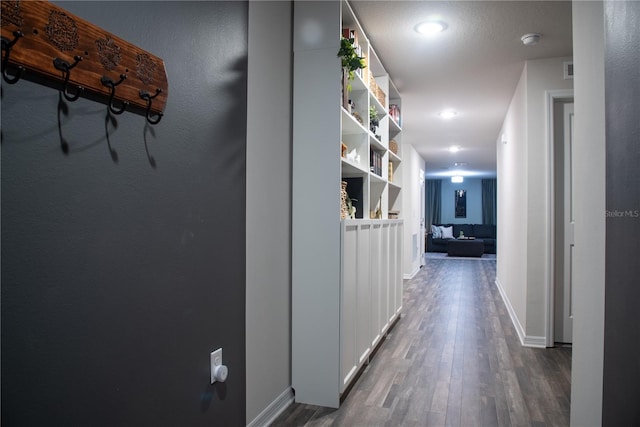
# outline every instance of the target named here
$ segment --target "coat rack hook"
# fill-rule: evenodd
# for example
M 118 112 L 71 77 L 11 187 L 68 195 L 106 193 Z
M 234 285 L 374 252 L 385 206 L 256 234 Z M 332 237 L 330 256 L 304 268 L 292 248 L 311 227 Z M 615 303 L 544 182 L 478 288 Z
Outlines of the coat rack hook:
M 12 48 L 23 35 L 22 31 L 13 31 L 14 39 L 10 41 L 2 36 L 1 43 L 1 47 L 3 52 L 4 52 L 2 60 L 1 65 L 2 76 L 4 81 L 9 84 L 13 84 L 17 83 L 20 79 L 25 69 L 23 66 L 18 66 L 16 75 L 11 78 L 7 72 L 7 67 L 9 62 L 10 54 Z
M 125 111 L 129 104 L 129 101 L 124 101 L 121 108 L 119 110 L 114 108 L 113 104 L 113 100 L 115 96 L 115 87 L 122 83 L 128 76 L 125 74 L 121 74 L 119 82 L 115 82 L 110 78 L 106 76 L 102 76 L 101 83 L 105 86 L 109 87 L 110 91 L 110 94 L 108 102 L 108 108 L 111 113 L 115 115 L 121 114 Z
M 68 85 L 70 77 L 71 71 L 79 62 L 83 60 L 83 56 L 76 55 L 74 58 L 74 63 L 70 64 L 66 61 L 56 57 L 53 61 L 54 67 L 59 70 L 63 72 L 65 77 L 62 90 L 62 93 L 65 98 L 66 99 L 71 102 L 76 101 L 80 96 L 84 89 L 82 86 L 77 86 L 77 91 L 75 95 L 70 95 L 68 91 Z
M 147 105 L 146 118 L 149 123 L 153 125 L 158 124 L 163 117 L 163 113 L 158 113 L 156 118 L 154 119 L 151 118 L 151 112 L 152 100 L 158 96 L 163 90 L 157 87 L 155 95 L 151 96 L 148 92 L 140 90 L 139 94 L 140 98 L 141 98 L 147 101 Z

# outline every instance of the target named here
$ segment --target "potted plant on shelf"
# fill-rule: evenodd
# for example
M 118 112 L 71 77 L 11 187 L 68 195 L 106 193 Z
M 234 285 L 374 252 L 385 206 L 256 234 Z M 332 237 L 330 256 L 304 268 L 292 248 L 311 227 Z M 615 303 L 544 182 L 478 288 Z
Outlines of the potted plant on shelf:
M 370 130 L 374 133 L 375 136 L 377 128 L 379 125 L 379 118 L 378 113 L 375 107 L 376 106 L 370 106 L 369 111 L 370 126 Z
M 341 44 L 337 56 L 341 59 L 341 63 L 343 72 L 343 106 L 348 109 L 348 93 L 351 89 L 350 80 L 353 80 L 355 70 L 367 68 L 364 58 L 358 55 L 356 48 L 354 45 L 354 39 L 348 39 L 344 37 L 341 37 Z
M 355 219 L 356 217 L 356 207 L 355 207 L 353 202 L 357 202 L 357 199 L 351 198 L 348 195 L 346 201 L 347 203 L 348 215 L 350 219 Z

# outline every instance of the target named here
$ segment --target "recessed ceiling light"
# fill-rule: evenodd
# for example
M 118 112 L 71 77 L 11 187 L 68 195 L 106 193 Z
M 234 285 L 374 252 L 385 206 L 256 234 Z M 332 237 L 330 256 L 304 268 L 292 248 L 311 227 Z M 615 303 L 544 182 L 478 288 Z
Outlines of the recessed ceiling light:
M 454 166 L 458 167 L 462 167 L 467 166 L 468 163 L 466 162 L 456 162 L 455 161 Z
M 456 153 L 456 152 L 460 151 L 460 147 L 456 146 L 453 146 L 449 148 L 449 151 L 452 153 Z
M 443 119 L 450 119 L 456 116 L 457 114 L 457 112 L 449 109 L 450 110 L 444 110 L 439 113 L 439 117 L 440 117 Z
M 422 22 L 415 27 L 415 31 L 421 34 L 428 35 L 434 35 L 439 33 L 447 29 L 447 24 L 442 21 L 431 20 L 431 21 Z

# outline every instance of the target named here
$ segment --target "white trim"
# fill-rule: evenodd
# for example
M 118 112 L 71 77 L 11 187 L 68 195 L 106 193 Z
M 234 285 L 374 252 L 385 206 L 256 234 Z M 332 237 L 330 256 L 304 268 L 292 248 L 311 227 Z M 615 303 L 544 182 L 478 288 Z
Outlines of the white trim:
M 538 348 L 545 348 L 547 347 L 546 342 L 546 337 L 542 336 L 525 336 L 523 342 L 523 346 L 525 347 Z
M 404 280 L 410 280 L 414 278 L 419 272 L 421 268 L 421 265 L 419 268 L 418 266 L 415 270 L 408 274 L 404 274 L 403 277 Z
M 555 224 L 555 193 L 554 184 L 555 178 L 554 167 L 554 101 L 557 99 L 574 99 L 574 89 L 566 89 L 564 90 L 551 90 L 545 91 L 546 131 L 546 145 L 548 156 L 548 169 L 547 173 L 548 179 L 548 204 L 549 209 L 547 213 L 549 220 L 547 230 L 547 253 L 546 266 L 547 276 L 545 280 L 545 325 L 546 337 L 535 337 L 538 338 L 543 338 L 546 347 L 554 347 L 554 282 L 555 270 L 554 266 L 555 252 L 555 242 L 554 238 L 556 225 Z
M 294 402 L 294 393 L 292 388 L 288 387 L 252 421 L 246 427 L 263 427 L 268 426 L 286 409 Z
M 496 277 L 495 283 L 503 300 L 522 346 L 536 348 L 545 348 L 546 337 L 542 336 L 526 336 L 524 329 L 520 323 L 518 318 L 499 280 Z
M 498 278 L 496 278 L 495 283 L 497 287 L 511 319 L 520 341 L 523 346 L 525 345 L 525 336 L 524 329 L 520 323 L 518 318 L 511 304 L 509 299 L 506 294 Z

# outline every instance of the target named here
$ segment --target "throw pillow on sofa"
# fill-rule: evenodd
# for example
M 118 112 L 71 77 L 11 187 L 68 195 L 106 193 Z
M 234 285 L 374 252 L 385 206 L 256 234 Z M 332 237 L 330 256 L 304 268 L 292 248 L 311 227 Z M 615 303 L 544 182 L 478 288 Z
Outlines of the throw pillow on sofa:
M 435 238 L 441 238 L 441 231 L 439 226 L 432 225 L 431 227 L 432 231 L 432 237 Z
M 441 227 L 442 229 L 442 234 L 441 238 L 446 239 L 453 239 L 453 227 L 451 226 L 447 227 Z

